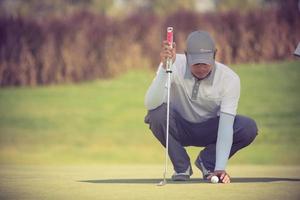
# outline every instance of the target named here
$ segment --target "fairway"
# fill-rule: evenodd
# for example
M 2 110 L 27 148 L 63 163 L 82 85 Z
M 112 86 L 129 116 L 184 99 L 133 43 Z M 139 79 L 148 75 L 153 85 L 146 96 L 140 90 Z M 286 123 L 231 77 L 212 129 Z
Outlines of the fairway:
M 296 200 L 300 198 L 300 167 L 290 166 L 275 166 L 277 167 L 263 166 L 237 165 L 229 167 L 229 171 L 232 175 L 232 183 L 227 185 L 221 184 L 213 184 L 201 181 L 199 172 L 196 169 L 191 181 L 187 182 L 168 182 L 167 186 L 160 187 L 155 185 L 161 180 L 163 166 L 157 165 L 115 165 L 99 166 L 94 165 L 90 166 L 7 166 L 0 167 L 0 199 L 50 199 L 96 199 L 111 200 L 115 199 L 130 200 L 136 199 L 141 200 L 168 199 L 172 200 L 193 199 L 222 199 L 226 200 L 235 199 L 243 200 L 253 199 L 257 200 L 264 199 L 280 200 L 284 199 L 291 200 Z
M 171 182 L 163 188 L 155 185 L 161 180 L 164 167 L 164 150 L 153 136 L 143 120 L 146 110 L 143 104 L 145 93 L 156 72 L 148 70 L 131 71 L 114 79 L 93 81 L 79 84 L 53 85 L 36 87 L 0 88 L 0 199 L 101 199 L 144 200 L 169 199 L 173 200 L 196 199 L 214 199 L 234 200 L 253 199 L 292 200 L 300 199 L 300 136 L 300 108 L 299 104 L 300 94 L 300 69 L 298 61 L 287 61 L 281 63 L 235 65 L 233 69 L 241 76 L 242 90 L 238 113 L 252 117 L 256 120 L 259 128 L 259 134 L 253 144 L 239 152 L 229 161 L 228 171 L 232 178 L 232 184 L 226 185 L 219 184 L 215 185 L 202 181 L 198 170 L 194 166 L 194 174 L 191 181 L 183 183 Z M 187 150 L 193 163 L 201 149 L 189 146 Z M 172 175 L 172 169 L 170 164 L 167 177 Z
M 0 200 L 300 200 L 300 58 L 298 54 L 300 43 L 300 0 L 205 0 L 54 0 L 50 1 L 28 0 L 0 0 Z
M 146 110 L 143 104 L 145 93 L 156 72 L 147 70 L 135 70 L 114 79 L 93 81 L 76 85 L 59 85 L 35 87 L 5 88 L 0 88 L 0 164 L 7 164 L 102 164 L 129 164 L 134 163 L 161 164 L 164 160 L 163 149 L 151 133 L 144 121 Z M 251 146 L 240 152 L 230 160 L 230 164 L 260 164 L 279 165 L 283 163 L 290 165 L 300 165 L 300 139 L 299 135 L 300 125 L 300 108 L 299 104 L 300 94 L 300 72 L 299 61 L 289 61 L 278 63 L 245 64 L 232 66 L 234 70 L 238 73 L 241 79 L 242 90 L 238 113 L 251 117 L 256 120 L 259 128 L 259 135 Z M 193 161 L 199 152 L 200 148 L 188 148 Z

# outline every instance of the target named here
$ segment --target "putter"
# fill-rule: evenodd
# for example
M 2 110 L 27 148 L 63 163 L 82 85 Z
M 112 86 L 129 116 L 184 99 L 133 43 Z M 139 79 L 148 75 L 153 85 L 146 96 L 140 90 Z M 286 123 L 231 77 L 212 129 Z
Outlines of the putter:
M 166 64 L 166 73 L 168 74 L 167 87 L 167 113 L 166 132 L 166 139 L 165 158 L 165 167 L 163 175 L 163 180 L 161 181 L 156 185 L 161 186 L 162 186 L 166 185 L 167 181 L 166 178 L 168 163 L 168 154 L 169 136 L 169 116 L 170 98 L 170 92 L 171 78 L 172 68 L 171 70 L 172 62 L 172 58 L 168 58 Z M 172 48 L 173 44 L 173 27 L 168 27 L 167 30 L 167 40 L 171 48 Z

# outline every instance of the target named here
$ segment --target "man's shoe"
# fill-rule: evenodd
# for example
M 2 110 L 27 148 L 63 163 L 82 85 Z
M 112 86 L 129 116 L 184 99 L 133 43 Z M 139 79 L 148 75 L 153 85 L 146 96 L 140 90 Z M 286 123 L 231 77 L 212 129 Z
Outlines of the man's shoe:
M 213 173 L 205 167 L 199 155 L 197 159 L 195 162 L 196 167 L 200 169 L 199 170 L 202 172 L 203 178 L 204 180 L 208 180 L 207 177 Z
M 184 172 L 180 173 L 174 172 L 174 173 L 171 178 L 173 182 L 174 181 L 187 181 L 191 178 L 190 177 L 193 173 L 191 166 L 189 166 L 187 170 Z

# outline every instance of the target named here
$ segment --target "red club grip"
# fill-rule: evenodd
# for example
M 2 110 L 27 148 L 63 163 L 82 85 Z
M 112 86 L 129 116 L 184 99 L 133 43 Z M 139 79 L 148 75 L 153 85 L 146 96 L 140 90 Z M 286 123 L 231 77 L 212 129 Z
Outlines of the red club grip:
M 167 40 L 170 46 L 172 47 L 173 43 L 173 27 L 168 27 L 167 30 Z

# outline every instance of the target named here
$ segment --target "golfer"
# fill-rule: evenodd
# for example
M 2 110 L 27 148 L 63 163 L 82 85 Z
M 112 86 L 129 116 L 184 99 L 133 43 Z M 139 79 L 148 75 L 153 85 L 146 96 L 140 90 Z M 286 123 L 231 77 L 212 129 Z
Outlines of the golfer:
M 215 43 L 211 36 L 206 31 L 194 31 L 188 37 L 186 43 L 186 49 L 185 54 L 176 54 L 176 44 L 171 49 L 167 41 L 163 41 L 160 57 L 161 62 L 158 67 L 156 75 L 145 96 L 145 103 L 148 113 L 145 118 L 145 123 L 149 124 L 150 129 L 164 147 L 166 143 L 166 112 L 167 83 L 166 62 L 168 58 L 172 58 L 171 91 L 170 101 L 169 130 L 169 146 L 168 153 L 175 171 L 172 176 L 172 180 L 177 181 L 182 181 L 189 180 L 193 173 L 190 159 L 185 149 L 188 146 L 205 147 L 199 154 L 195 162 L 196 167 L 201 170 L 204 179 L 209 180 L 213 175 L 217 175 L 222 183 L 230 183 L 230 177 L 226 171 L 226 166 L 229 158 L 241 149 L 247 146 L 253 141 L 257 134 L 258 130 L 255 121 L 248 117 L 237 115 L 237 111 L 240 94 L 240 80 L 238 75 L 227 66 L 215 61 L 216 49 Z

